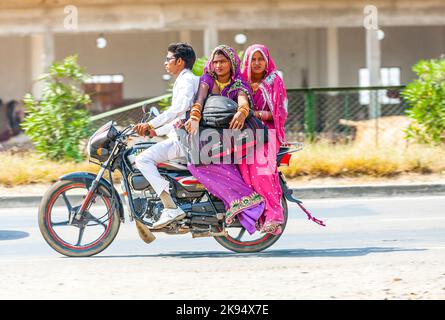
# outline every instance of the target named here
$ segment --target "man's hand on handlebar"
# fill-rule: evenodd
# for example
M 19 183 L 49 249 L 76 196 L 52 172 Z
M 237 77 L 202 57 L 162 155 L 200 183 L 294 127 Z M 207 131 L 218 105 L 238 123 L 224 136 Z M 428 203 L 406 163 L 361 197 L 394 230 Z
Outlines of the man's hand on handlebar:
M 146 132 L 149 132 L 150 136 L 151 137 L 152 137 L 151 134 L 152 134 L 151 131 L 154 131 L 152 126 L 148 123 L 140 123 L 136 125 L 135 125 L 133 129 L 133 131 L 137 133 L 138 135 L 143 136 L 144 136 Z

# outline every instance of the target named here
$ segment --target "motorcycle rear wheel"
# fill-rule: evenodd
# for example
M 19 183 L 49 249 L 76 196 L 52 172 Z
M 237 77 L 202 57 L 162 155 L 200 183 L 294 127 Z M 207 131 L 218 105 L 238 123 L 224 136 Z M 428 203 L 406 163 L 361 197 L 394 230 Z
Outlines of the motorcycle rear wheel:
M 239 229 L 238 236 L 234 237 L 229 234 L 225 237 L 221 236 L 214 237 L 215 240 L 221 245 L 227 249 L 237 253 L 253 253 L 262 251 L 268 248 L 274 244 L 280 238 L 284 231 L 287 223 L 288 215 L 288 207 L 286 199 L 283 196 L 281 201 L 283 209 L 284 221 L 281 227 L 282 229 L 282 233 L 278 235 L 274 235 L 269 233 L 261 234 L 257 231 L 251 237 L 248 233 L 242 226 L 241 228 L 227 227 L 225 228 L 230 232 L 235 229 Z M 246 233 L 248 238 L 254 238 L 252 239 L 242 239 Z

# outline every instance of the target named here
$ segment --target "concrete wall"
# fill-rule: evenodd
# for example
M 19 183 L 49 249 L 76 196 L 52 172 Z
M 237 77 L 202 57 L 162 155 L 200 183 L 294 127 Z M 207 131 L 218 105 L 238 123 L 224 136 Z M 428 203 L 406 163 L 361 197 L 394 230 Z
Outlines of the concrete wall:
M 5 102 L 12 99 L 19 99 L 27 92 L 31 92 L 31 81 L 29 77 L 30 71 L 29 44 L 29 37 L 11 36 L 0 36 L 0 98 Z
M 55 58 L 61 59 L 70 54 L 79 53 L 79 63 L 91 74 L 121 74 L 125 76 L 124 99 L 140 98 L 164 93 L 168 84 L 160 78 L 164 75 L 163 60 L 168 43 L 179 41 L 181 36 L 179 31 L 143 31 L 122 33 L 104 34 L 109 43 L 105 49 L 97 49 L 95 41 L 99 33 L 55 34 Z M 241 50 L 251 43 L 262 43 L 268 46 L 279 69 L 283 71 L 286 85 L 290 88 L 301 87 L 303 83 L 303 71 L 307 71 L 308 86 L 327 86 L 327 80 L 327 53 L 326 28 L 313 28 L 313 29 L 253 30 L 228 30 L 219 32 L 219 43 L 224 43 Z M 412 65 L 421 59 L 436 58 L 445 52 L 445 26 L 411 26 L 409 27 L 384 27 L 385 38 L 382 42 L 382 66 L 397 66 L 401 68 L 401 83 L 405 84 L 411 81 L 415 76 L 411 69 Z M 31 91 L 30 50 L 30 36 L 0 36 L 0 96 L 3 100 L 20 99 L 26 93 Z M 339 86 L 358 86 L 358 70 L 365 66 L 365 33 L 363 28 L 338 28 L 339 72 Z M 189 31 L 188 38 L 199 56 L 203 56 L 203 31 Z M 244 47 L 234 44 L 234 35 L 240 32 L 247 34 L 248 42 Z
M 56 59 L 62 59 L 68 55 L 77 53 L 79 57 L 79 64 L 85 67 L 89 74 L 124 74 L 124 99 L 139 98 L 164 94 L 169 84 L 162 79 L 162 75 L 166 73 L 164 67 L 164 58 L 167 53 L 167 48 L 169 44 L 180 40 L 179 32 L 175 31 L 169 32 L 142 32 L 124 33 L 104 34 L 107 41 L 107 46 L 101 50 L 96 47 L 96 39 L 99 34 L 68 34 L 56 36 Z M 196 47 L 197 55 L 202 54 L 201 32 L 191 32 L 191 43 Z
M 381 43 L 382 60 L 381 67 L 401 67 L 401 84 L 406 84 L 413 80 L 415 76 L 411 69 L 414 64 L 421 59 L 425 59 L 438 58 L 441 54 L 445 54 L 445 26 L 413 26 L 409 27 L 386 27 L 382 29 L 385 33 L 385 37 Z M 339 43 L 340 53 L 339 57 L 340 81 L 340 86 L 354 86 L 358 84 L 358 72 L 360 68 L 366 67 L 365 32 L 363 28 L 340 28 L 339 37 Z
M 303 84 L 303 75 L 306 71 L 307 83 L 311 86 L 321 85 L 324 81 L 325 65 L 325 39 L 326 33 L 324 29 L 284 29 L 282 30 L 248 30 L 243 32 L 247 37 L 247 42 L 244 46 L 238 45 L 234 42 L 234 36 L 241 31 L 221 31 L 219 34 L 219 42 L 230 45 L 238 50 L 244 50 L 248 45 L 256 43 L 265 44 L 269 48 L 271 55 L 275 62 L 279 70 L 283 71 L 285 83 L 289 88 L 301 87 Z
M 89 74 L 124 74 L 124 99 L 144 97 L 163 93 L 167 87 L 166 83 L 160 79 L 165 72 L 163 65 L 163 59 L 166 54 L 166 49 L 169 43 L 176 41 L 177 32 L 157 32 L 143 33 L 139 33 L 104 34 L 107 40 L 107 46 L 102 49 L 96 48 L 96 39 L 99 34 L 57 35 L 55 43 L 56 53 L 56 59 L 62 59 L 69 55 L 77 53 L 79 56 L 79 64 L 85 67 Z

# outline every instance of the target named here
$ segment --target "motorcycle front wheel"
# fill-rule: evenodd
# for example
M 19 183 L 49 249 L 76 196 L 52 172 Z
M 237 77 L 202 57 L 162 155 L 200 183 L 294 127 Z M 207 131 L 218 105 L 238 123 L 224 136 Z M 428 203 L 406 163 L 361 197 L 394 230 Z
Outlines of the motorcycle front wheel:
M 99 253 L 108 247 L 117 235 L 120 225 L 119 213 L 112 204 L 112 199 L 110 193 L 104 187 L 100 186 L 93 196 L 93 200 L 85 212 L 80 219 L 74 217 L 76 211 L 80 206 L 88 191 L 84 183 L 73 181 L 61 181 L 55 182 L 45 194 L 41 202 L 39 209 L 38 220 L 40 230 L 44 238 L 51 248 L 66 256 L 73 257 L 85 257 L 94 255 Z
M 288 215 L 288 208 L 286 199 L 283 196 L 281 201 L 283 209 L 284 219 L 282 226 L 282 233 L 278 235 L 275 235 L 268 233 L 263 234 L 258 231 L 251 235 L 242 227 L 225 227 L 229 234 L 226 236 L 218 236 L 214 238 L 218 243 L 227 249 L 237 253 L 251 253 L 263 251 L 273 245 L 280 238 L 284 231 L 287 223 Z

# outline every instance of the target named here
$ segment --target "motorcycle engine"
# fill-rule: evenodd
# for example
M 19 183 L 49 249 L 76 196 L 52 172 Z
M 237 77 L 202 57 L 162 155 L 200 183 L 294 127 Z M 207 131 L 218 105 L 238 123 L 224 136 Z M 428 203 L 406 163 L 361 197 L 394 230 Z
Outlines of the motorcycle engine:
M 146 198 L 134 198 L 133 200 L 134 208 L 136 212 L 140 219 L 144 219 L 149 222 L 152 223 L 156 222 L 159 218 L 164 207 L 162 203 L 160 202 L 154 203 L 148 199 Z

